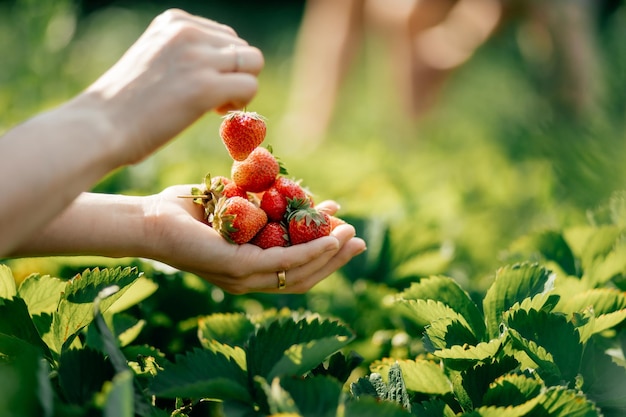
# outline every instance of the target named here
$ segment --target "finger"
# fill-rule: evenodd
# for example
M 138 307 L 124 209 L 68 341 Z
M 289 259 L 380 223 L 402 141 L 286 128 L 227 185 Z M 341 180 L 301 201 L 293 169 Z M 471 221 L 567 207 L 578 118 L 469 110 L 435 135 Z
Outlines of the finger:
M 240 109 L 246 106 L 256 94 L 258 87 L 258 79 L 250 74 L 236 73 L 230 74 L 222 74 L 219 84 L 214 85 L 214 98 L 218 98 L 216 101 L 218 105 L 214 107 L 218 113 L 222 113 L 226 111 Z
M 242 46 L 233 43 L 221 48 L 220 49 L 221 54 L 226 56 L 226 61 L 228 64 L 224 71 L 226 72 L 243 73 L 258 75 L 264 67 L 264 58 L 262 52 L 257 48 L 249 46 Z

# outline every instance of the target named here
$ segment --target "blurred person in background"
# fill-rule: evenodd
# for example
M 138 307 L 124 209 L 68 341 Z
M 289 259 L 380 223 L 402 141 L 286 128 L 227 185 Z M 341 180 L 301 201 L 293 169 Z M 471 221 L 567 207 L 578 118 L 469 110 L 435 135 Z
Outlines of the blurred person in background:
M 547 91 L 558 107 L 579 116 L 592 106 L 597 92 L 597 55 L 594 35 L 599 15 L 616 8 L 621 0 L 583 0 L 546 2 L 534 0 L 307 0 L 295 48 L 287 110 L 281 125 L 285 135 L 292 136 L 306 148 L 314 148 L 323 141 L 335 113 L 335 103 L 342 84 L 356 58 L 366 35 L 371 31 L 383 39 L 394 76 L 389 83 L 397 93 L 399 111 L 411 120 L 419 120 L 435 107 L 442 87 L 453 71 L 468 61 L 503 25 L 519 23 L 518 43 L 522 54 L 537 73 L 537 81 L 549 87 Z
M 156 195 L 134 196 L 91 193 L 85 192 L 106 175 L 119 168 L 140 162 L 170 141 L 207 112 L 221 113 L 245 107 L 258 91 L 258 76 L 264 65 L 263 53 L 242 39 L 228 26 L 178 10 L 168 10 L 155 18 L 142 35 L 115 64 L 82 93 L 59 106 L 25 121 L 0 137 L 0 188 L 2 195 L 0 210 L 0 256 L 96 255 L 114 257 L 143 257 L 159 261 L 200 276 L 230 293 L 273 292 L 286 280 L 285 292 L 303 293 L 366 249 L 365 243 L 355 236 L 354 228 L 347 224 L 336 228 L 332 235 L 302 245 L 264 250 L 252 245 L 236 245 L 229 243 L 203 221 L 203 209 L 191 201 L 176 196 L 189 193 L 191 185 L 173 186 Z M 335 202 L 320 203 L 331 214 L 339 208 Z

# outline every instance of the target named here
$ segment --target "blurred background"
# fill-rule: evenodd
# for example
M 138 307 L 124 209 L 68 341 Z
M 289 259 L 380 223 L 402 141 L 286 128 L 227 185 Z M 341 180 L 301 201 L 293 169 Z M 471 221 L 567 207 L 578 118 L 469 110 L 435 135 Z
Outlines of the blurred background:
M 322 283 L 306 296 L 280 299 L 283 305 L 305 302 L 308 308 L 340 315 L 356 309 L 355 298 L 338 299 L 337 293 L 364 292 L 363 280 L 398 289 L 414 278 L 438 273 L 452 276 L 471 291 L 482 292 L 513 241 L 528 233 L 586 223 L 588 211 L 605 203 L 615 191 L 626 189 L 626 8 L 623 1 L 535 1 L 444 0 L 344 1 L 338 8 L 314 9 L 315 1 L 140 1 L 0 0 L 0 132 L 73 96 L 88 85 L 117 60 L 158 13 L 173 6 L 231 25 L 242 37 L 263 50 L 266 60 L 258 94 L 248 108 L 267 117 L 269 143 L 294 178 L 300 179 L 320 199 L 335 199 L 342 205 L 342 216 L 354 222 L 370 249 L 341 274 Z M 97 184 L 94 191 L 142 194 L 154 193 L 172 184 L 200 182 L 205 174 L 229 175 L 231 161 L 218 136 L 219 116 L 208 114 L 158 153 L 140 164 L 117 171 Z M 91 263 L 106 265 L 104 260 L 35 259 L 11 262 L 17 277 L 34 271 L 64 275 Z M 205 289 L 216 305 L 226 297 L 215 289 Z M 251 300 L 240 297 L 236 309 Z M 269 301 L 258 296 L 254 305 Z

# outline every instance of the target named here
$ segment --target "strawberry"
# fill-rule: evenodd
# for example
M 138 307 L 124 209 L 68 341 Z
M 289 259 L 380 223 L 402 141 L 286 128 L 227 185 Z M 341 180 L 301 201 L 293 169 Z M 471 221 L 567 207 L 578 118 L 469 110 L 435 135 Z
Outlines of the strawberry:
M 230 182 L 224 185 L 223 188 L 222 195 L 227 198 L 238 196 L 248 199 L 248 195 L 246 191 L 240 187 L 235 183 L 231 181 Z
M 284 247 L 289 245 L 289 238 L 287 230 L 281 222 L 269 221 L 250 242 L 251 243 L 264 249 L 272 247 Z
M 331 222 L 330 215 L 306 204 L 299 208 L 296 207 L 288 213 L 288 228 L 291 244 L 294 245 L 307 242 L 320 237 L 329 235 L 331 231 Z
M 255 112 L 237 111 L 232 111 L 224 115 L 219 131 L 222 140 L 231 157 L 237 161 L 242 161 L 257 147 L 262 143 L 266 135 L 266 126 L 265 119 Z
M 202 205 L 204 208 L 205 219 L 210 220 L 213 214 L 217 200 L 221 197 L 226 186 L 232 183 L 232 180 L 223 176 L 219 176 L 211 177 L 210 173 L 205 176 L 202 188 L 192 187 L 191 191 L 191 195 L 195 197 L 193 200 L 196 204 Z
M 247 191 L 255 193 L 267 190 L 274 182 L 281 171 L 281 166 L 269 149 L 262 147 L 257 147 L 242 161 L 234 161 L 231 170 L 231 178 L 238 186 Z
M 232 243 L 239 244 L 247 243 L 264 227 L 267 222 L 267 216 L 263 210 L 245 198 L 237 196 L 229 198 L 223 197 L 219 199 L 216 205 L 212 223 L 212 227 L 227 240 Z
M 282 176 L 279 176 L 271 187 L 264 193 L 259 206 L 265 211 L 270 219 L 275 221 L 279 221 L 283 220 L 286 213 L 288 204 L 293 201 L 307 200 L 307 194 L 305 191 L 297 182 Z

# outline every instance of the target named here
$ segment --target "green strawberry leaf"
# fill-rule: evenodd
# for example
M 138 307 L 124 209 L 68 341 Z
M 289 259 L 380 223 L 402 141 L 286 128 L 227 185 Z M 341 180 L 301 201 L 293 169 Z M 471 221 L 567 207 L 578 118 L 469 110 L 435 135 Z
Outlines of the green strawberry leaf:
M 226 345 L 243 347 L 255 330 L 255 326 L 244 314 L 238 313 L 215 313 L 198 319 L 198 337 L 203 345 L 208 344 L 209 341 L 215 340 Z
M 300 414 L 305 417 L 326 416 L 336 416 L 342 394 L 342 384 L 334 378 L 323 376 L 314 376 L 305 378 L 289 377 L 280 380 L 281 387 L 286 391 L 296 404 Z M 282 412 L 288 412 L 285 408 Z
M 444 395 L 452 392 L 452 384 L 445 374 L 441 366 L 433 361 L 421 359 L 413 360 L 408 359 L 395 361 L 401 369 L 405 384 L 408 391 L 432 395 Z M 384 375 L 388 375 L 391 364 L 384 362 L 371 367 L 372 371 Z
M 0 265 L 0 298 L 10 299 L 14 297 L 17 293 L 16 288 L 16 284 L 11 270 L 8 266 L 4 265 Z
M 103 416 L 129 417 L 135 417 L 133 397 L 134 393 L 133 388 L 133 374 L 131 370 L 127 370 L 114 376 L 112 380 L 107 382 L 104 387 L 105 397 L 103 408 Z
M 489 386 L 482 399 L 483 405 L 501 407 L 520 405 L 539 395 L 543 389 L 543 385 L 538 378 L 525 374 L 506 374 L 496 380 Z
M 405 417 L 413 415 L 410 412 L 399 405 L 395 403 L 387 401 L 379 401 L 375 398 L 368 396 L 362 396 L 356 400 L 346 401 L 343 416 L 346 417 Z
M 626 237 L 623 233 L 616 241 L 609 251 L 603 256 L 597 256 L 585 270 L 582 280 L 590 288 L 604 285 L 610 281 L 616 279 L 626 277 Z
M 482 314 L 467 292 L 462 289 L 455 280 L 447 277 L 439 276 L 433 276 L 412 284 L 410 287 L 399 294 L 399 299 L 410 300 L 433 300 L 441 303 L 447 306 L 461 316 L 467 323 L 470 328 L 478 340 L 485 340 L 486 332 L 485 322 Z M 428 312 L 420 310 L 417 317 L 428 323 L 439 317 L 435 315 L 428 315 Z
M 518 406 L 496 407 L 491 406 L 485 407 L 480 407 L 470 412 L 465 413 L 460 416 L 465 417 L 521 417 L 533 415 L 532 413 L 539 403 L 539 398 L 534 398 Z
M 576 391 L 559 386 L 555 386 L 549 388 L 538 397 L 539 402 L 538 406 L 542 411 L 537 415 L 548 415 L 552 417 L 601 417 L 602 413 L 591 401 L 582 394 Z
M 398 305 L 405 307 L 403 312 L 406 318 L 414 322 L 419 327 L 426 327 L 434 321 L 444 318 L 448 318 L 459 322 L 468 332 L 472 334 L 472 338 L 476 340 L 479 338 L 472 329 L 464 316 L 447 305 L 440 301 L 436 301 L 431 299 L 405 300 L 401 299 L 397 301 Z
M 106 312 L 130 287 L 137 279 L 139 274 L 136 268 L 127 268 L 103 269 L 97 269 L 87 270 L 66 283 L 65 290 L 59 302 L 57 313 L 53 315 L 51 341 L 52 348 L 57 353 L 61 353 L 64 347 L 68 347 L 78 332 L 93 321 L 93 302 L 103 289 L 117 284 L 120 291 L 101 301 L 100 308 L 102 312 Z
M 220 353 L 204 349 L 195 348 L 184 355 L 178 355 L 174 363 L 165 364 L 163 371 L 159 372 L 151 382 L 150 387 L 150 393 L 165 398 L 174 398 L 178 397 L 198 399 L 205 398 L 219 398 L 225 400 L 251 401 L 251 397 L 248 388 L 248 378 L 246 372 L 233 360 Z
M 582 389 L 588 398 L 596 403 L 602 410 L 606 416 L 621 416 L 626 415 L 626 395 L 624 395 L 624 387 L 626 387 L 626 367 L 619 365 L 596 344 L 592 342 L 586 346 L 582 362 L 581 371 L 583 379 L 583 384 Z
M 42 339 L 32 319 L 29 314 L 25 301 L 17 296 L 11 299 L 0 299 L 0 317 L 4 317 L 0 322 L 0 334 L 5 335 L 11 338 L 17 338 L 27 343 L 34 348 L 39 349 L 46 358 L 51 359 L 52 355 L 48 347 Z
M 550 353 L 561 377 L 567 381 L 573 382 L 578 372 L 583 349 L 578 331 L 572 322 L 568 321 L 564 315 L 534 310 L 518 310 L 506 315 L 506 321 L 510 333 L 514 329 L 521 337 L 542 347 Z M 527 342 L 522 344 L 528 346 Z
M 249 373 L 254 376 L 258 375 L 268 379 L 281 375 L 301 375 L 313 369 L 327 357 L 334 353 L 353 339 L 354 335 L 348 328 L 335 321 L 323 320 L 313 317 L 295 321 L 291 319 L 274 321 L 268 325 L 260 328 L 249 340 L 247 348 L 247 363 Z
M 591 306 L 596 317 L 605 314 L 614 312 L 626 308 L 626 293 L 613 288 L 596 288 L 574 294 L 566 299 L 561 300 L 558 306 L 558 311 L 562 312 L 568 315 L 583 311 Z
M 518 361 L 509 355 L 480 362 L 475 362 L 472 366 L 468 366 L 461 370 L 455 370 L 450 366 L 450 361 L 445 361 L 447 374 L 452 384 L 454 393 L 462 408 L 466 410 L 470 410 L 480 406 L 485 405 L 483 399 L 486 392 L 494 381 L 516 369 L 519 365 Z
M 444 317 L 435 320 L 425 328 L 423 340 L 425 349 L 429 352 L 433 352 L 450 348 L 456 345 L 463 346 L 475 345 L 479 342 L 462 321 L 454 318 Z
M 257 375 L 254 379 L 261 387 L 266 396 L 269 409 L 269 412 L 273 415 L 278 414 L 301 415 L 295 401 L 291 396 L 290 393 L 281 386 L 279 378 L 273 378 L 271 385 L 263 378 Z
M 32 316 L 44 313 L 51 314 L 55 312 L 58 306 L 62 294 L 66 286 L 66 282 L 58 278 L 54 278 L 48 275 L 41 276 L 38 274 L 32 274 L 22 281 L 18 289 L 19 296 L 24 299 L 28 307 L 29 312 Z
M 69 349 L 62 352 L 59 359 L 58 375 L 59 377 L 59 385 L 67 401 L 73 404 L 80 405 L 85 405 L 91 402 L 94 398 L 95 394 L 99 392 L 105 382 L 110 380 L 114 377 L 115 371 L 111 363 L 102 352 L 89 348 L 82 349 Z
M 522 303 L 525 298 L 532 297 L 538 294 L 549 292 L 553 287 L 555 276 L 548 270 L 538 264 L 524 263 L 501 267 L 496 273 L 495 280 L 488 290 L 483 300 L 483 309 L 485 316 L 489 337 L 494 338 L 498 336 L 500 332 L 500 325 L 502 321 L 504 313 L 517 303 Z

